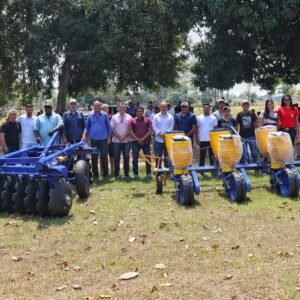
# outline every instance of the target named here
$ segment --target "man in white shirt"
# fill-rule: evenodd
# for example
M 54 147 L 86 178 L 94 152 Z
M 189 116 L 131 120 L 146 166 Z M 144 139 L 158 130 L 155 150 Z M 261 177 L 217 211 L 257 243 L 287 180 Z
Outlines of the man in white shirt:
M 208 149 L 210 164 L 211 166 L 213 163 L 213 154 L 210 142 L 210 137 L 209 132 L 212 130 L 216 129 L 218 125 L 218 122 L 216 117 L 210 114 L 211 109 L 209 104 L 203 104 L 203 115 L 198 116 L 197 119 L 197 123 L 196 142 L 198 146 L 199 144 L 200 150 L 200 159 L 199 166 L 204 166 L 205 163 L 206 151 Z
M 218 109 L 214 112 L 211 114 L 216 117 L 218 121 L 222 119 L 223 119 L 224 115 L 225 100 L 222 98 L 220 98 L 217 103 L 218 103 Z
M 33 105 L 31 104 L 27 104 L 25 110 L 26 112 L 18 117 L 17 120 L 21 126 L 22 130 L 21 133 L 22 149 L 26 149 L 35 145 L 36 145 L 36 138 L 34 132 L 34 127 L 35 121 L 37 117 L 33 115 Z
M 120 158 L 122 152 L 124 165 L 123 165 L 125 177 L 129 177 L 129 155 L 131 147 L 130 126 L 132 118 L 129 114 L 126 113 L 126 103 L 120 103 L 118 109 L 119 107 L 119 112 L 112 116 L 111 122 L 111 126 L 113 133 L 112 141 L 114 146 L 114 156 L 115 168 L 114 172 L 116 177 L 118 177 L 120 172 Z
M 154 146 L 155 156 L 160 157 L 165 156 L 164 165 L 166 167 L 168 167 L 168 163 L 166 157 L 168 156 L 167 151 L 165 145 L 164 137 L 165 133 L 173 130 L 174 128 L 174 117 L 170 114 L 168 112 L 168 106 L 166 102 L 162 102 L 160 105 L 160 112 L 154 115 L 152 127 L 155 135 L 155 141 Z M 156 159 L 156 167 L 161 167 L 161 158 L 160 160 Z M 159 164 L 157 163 L 160 162 Z

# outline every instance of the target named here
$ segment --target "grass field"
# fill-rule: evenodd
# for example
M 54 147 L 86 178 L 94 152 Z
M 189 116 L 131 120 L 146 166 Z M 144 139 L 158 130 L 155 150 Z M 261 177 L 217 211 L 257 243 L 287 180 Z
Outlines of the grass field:
M 208 175 L 201 180 L 202 190 L 200 195 L 196 196 L 197 204 L 190 208 L 181 207 L 174 199 L 173 183 L 169 180 L 163 195 L 155 195 L 155 183 L 142 175 L 138 180 L 126 179 L 101 181 L 94 183 L 91 197 L 86 201 L 74 200 L 72 211 L 69 217 L 58 219 L 38 218 L 31 216 L 24 216 L 0 214 L 0 255 L 1 259 L 0 286 L 0 299 L 85 299 L 104 299 L 105 297 L 113 299 L 296 299 L 300 297 L 300 201 L 281 198 L 270 191 L 267 177 L 251 175 L 253 190 L 248 196 L 248 201 L 239 205 L 229 202 L 225 197 L 220 181 Z M 125 272 L 139 272 L 138 278 L 122 281 L 118 279 Z

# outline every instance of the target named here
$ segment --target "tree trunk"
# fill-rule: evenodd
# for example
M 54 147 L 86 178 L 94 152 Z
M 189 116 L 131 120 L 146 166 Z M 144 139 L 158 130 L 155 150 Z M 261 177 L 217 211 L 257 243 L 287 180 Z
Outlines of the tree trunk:
M 61 72 L 59 78 L 59 88 L 58 92 L 57 101 L 56 112 L 61 113 L 62 113 L 67 110 L 66 109 L 66 100 L 68 93 L 69 86 L 70 80 L 71 63 L 66 59 L 62 66 Z

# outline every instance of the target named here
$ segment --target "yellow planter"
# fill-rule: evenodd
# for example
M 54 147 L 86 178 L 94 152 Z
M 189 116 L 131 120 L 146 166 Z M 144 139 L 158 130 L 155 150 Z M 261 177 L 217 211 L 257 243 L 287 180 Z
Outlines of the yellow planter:
M 191 140 L 189 137 L 185 136 L 178 136 L 180 135 L 172 137 L 171 142 L 171 154 L 170 156 L 172 164 L 174 167 L 175 171 L 178 170 L 187 170 L 188 168 L 192 163 L 193 154 Z
M 267 142 L 267 137 L 268 133 L 273 132 L 277 132 L 277 128 L 276 126 L 268 125 L 260 128 L 258 128 L 255 130 L 255 134 L 258 148 L 261 153 L 263 156 L 267 156 L 268 155 Z
M 213 130 L 211 131 L 210 132 L 210 141 L 213 153 L 215 157 L 218 157 L 218 139 L 220 135 L 223 135 L 230 134 L 230 130 Z M 201 143 L 200 146 L 201 148 Z
M 171 155 L 171 151 L 172 137 L 177 136 L 185 136 L 185 133 L 183 132 L 168 132 L 167 134 L 166 132 L 164 138 L 166 147 L 168 154 L 169 158 Z

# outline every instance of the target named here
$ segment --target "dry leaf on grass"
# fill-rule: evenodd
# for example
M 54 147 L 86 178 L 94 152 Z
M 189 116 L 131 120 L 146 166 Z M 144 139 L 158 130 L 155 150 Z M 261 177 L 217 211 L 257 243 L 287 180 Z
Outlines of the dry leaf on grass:
M 99 295 L 99 298 L 102 299 L 111 299 L 111 295 Z
M 160 270 L 162 270 L 166 268 L 166 265 L 162 263 L 158 263 L 160 264 L 157 264 L 153 267 Z
M 89 210 L 89 213 L 91 214 L 95 214 L 97 213 L 93 210 Z
M 135 278 L 139 276 L 139 273 L 137 272 L 129 272 L 122 274 L 119 278 L 119 280 L 127 280 Z
M 237 245 L 230 248 L 233 250 L 236 250 L 240 248 L 240 247 L 241 246 Z
M 159 284 L 160 287 L 171 287 L 174 285 L 171 283 L 162 283 L 164 284 Z
M 133 243 L 136 239 L 137 238 L 130 236 L 132 237 L 129 237 L 128 241 L 131 243 Z
M 22 260 L 22 257 L 18 256 L 14 256 L 13 255 L 12 260 L 18 262 Z
M 92 296 L 87 296 L 82 299 L 84 300 L 94 300 L 96 299 Z
M 217 250 L 220 246 L 219 244 L 212 244 L 211 247 L 213 250 Z
M 234 277 L 232 276 L 234 275 L 229 274 L 225 276 L 224 279 L 224 280 L 228 280 Z
M 82 289 L 81 285 L 77 284 L 73 284 L 72 286 L 74 290 L 82 290 Z
M 65 286 L 61 286 L 57 288 L 56 287 L 56 291 L 60 291 L 64 290 L 67 286 L 63 285 Z
M 80 268 L 82 267 L 77 266 L 73 266 L 72 269 L 73 270 L 77 272 L 83 269 Z
M 150 289 L 150 293 L 152 293 L 156 291 L 157 291 L 157 287 L 155 286 L 154 286 Z

